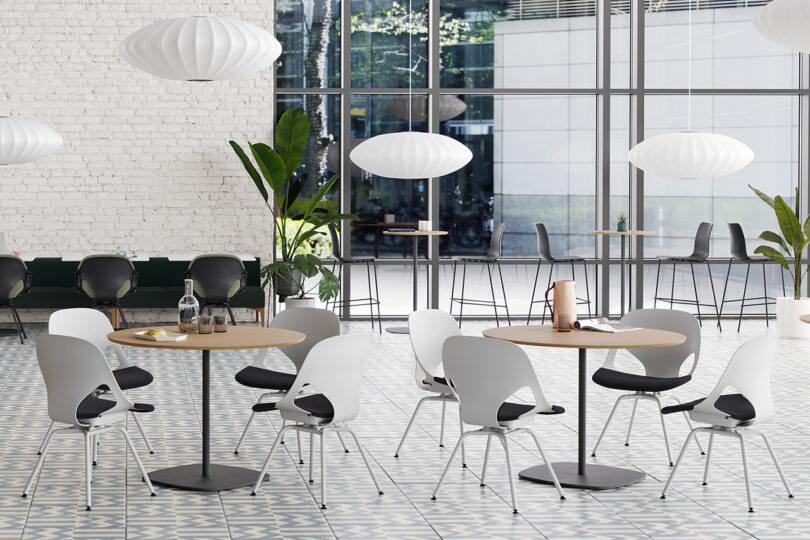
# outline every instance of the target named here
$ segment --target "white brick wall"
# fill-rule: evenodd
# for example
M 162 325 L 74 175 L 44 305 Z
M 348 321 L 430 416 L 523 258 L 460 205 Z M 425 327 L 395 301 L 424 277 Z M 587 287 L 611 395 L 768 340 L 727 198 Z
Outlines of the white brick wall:
M 156 20 L 197 14 L 197 2 L 156 0 L 0 0 L 0 114 L 40 120 L 57 130 L 65 141 L 58 153 L 35 163 L 0 168 L 0 231 L 5 231 L 7 250 L 24 250 L 32 255 L 53 256 L 71 252 L 102 252 L 119 250 L 153 256 L 192 252 L 225 252 L 254 253 L 268 259 L 272 221 L 251 182 L 228 144 L 228 140 L 269 141 L 274 120 L 273 71 L 269 68 L 245 80 L 202 83 L 166 81 L 136 70 L 119 57 L 116 46 L 130 33 Z M 238 0 L 231 2 L 204 0 L 202 12 L 236 18 L 271 30 L 274 13 L 273 0 Z M 27 314 L 26 319 L 41 318 L 35 314 Z

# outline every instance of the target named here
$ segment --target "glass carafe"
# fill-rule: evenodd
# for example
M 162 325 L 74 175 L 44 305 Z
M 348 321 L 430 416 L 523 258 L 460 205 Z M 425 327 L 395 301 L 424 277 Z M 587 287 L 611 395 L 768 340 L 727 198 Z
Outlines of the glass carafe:
M 199 302 L 193 294 L 193 281 L 190 279 L 185 279 L 185 293 L 178 303 L 178 324 L 180 332 L 192 333 L 197 331 L 199 312 L 200 311 Z

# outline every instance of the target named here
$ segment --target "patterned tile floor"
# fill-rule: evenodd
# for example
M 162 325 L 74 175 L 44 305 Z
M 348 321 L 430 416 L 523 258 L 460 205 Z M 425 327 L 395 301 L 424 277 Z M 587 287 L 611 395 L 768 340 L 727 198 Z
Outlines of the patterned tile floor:
M 789 538 L 810 537 L 810 497 L 803 482 L 810 479 L 809 431 L 806 424 L 810 342 L 783 340 L 774 366 L 772 382 L 777 416 L 766 427 L 797 495 L 788 499 L 763 446 L 756 441 L 749 451 L 756 513 L 748 514 L 738 445 L 730 439 L 717 440 L 709 487 L 701 486 L 703 460 L 697 451 L 689 452 L 668 500 L 658 499 L 669 470 L 658 417 L 645 401 L 640 404 L 630 446 L 623 446 L 630 405 L 623 405 L 594 462 L 636 467 L 649 475 L 632 487 L 608 491 L 567 490 L 567 500 L 560 501 L 552 487 L 519 481 L 516 487 L 521 514 L 512 515 L 503 453 L 494 446 L 486 489 L 478 486 L 485 441 L 474 439 L 467 445 L 468 470 L 453 466 L 438 502 L 429 498 L 458 434 L 457 410 L 448 405 L 447 448 L 438 448 L 440 405 L 426 405 L 398 460 L 392 455 L 421 392 L 414 385 L 412 351 L 407 337 L 370 331 L 368 323 L 344 324 L 344 331 L 368 334 L 373 346 L 366 367 L 360 417 L 352 424 L 371 456 L 386 495 L 378 496 L 357 452 L 343 453 L 336 438 L 328 439 L 329 509 L 319 509 L 319 483 L 306 484 L 308 464 L 299 466 L 294 436 L 275 458 L 259 496 L 250 498 L 248 488 L 207 495 L 157 487 L 159 496 L 150 498 L 120 438 L 111 435 L 103 441 L 94 482 L 94 511 L 84 512 L 81 438 L 69 434 L 55 440 L 37 488 L 26 500 L 19 496 L 36 459 L 35 452 L 48 424 L 44 386 L 36 363 L 34 342 L 43 327 L 28 326 L 31 339 L 21 346 L 14 338 L 0 338 L 0 538 L 446 538 L 731 538 L 736 537 Z M 154 374 L 156 382 L 131 394 L 135 399 L 156 404 L 157 412 L 142 418 L 157 454 L 148 455 L 133 423 L 128 427 L 149 470 L 199 460 L 200 364 L 198 353 L 131 349 L 130 358 Z M 233 375 L 253 359 L 251 350 L 212 353 L 212 452 L 215 462 L 260 467 L 281 420 L 271 413 L 256 420 L 239 457 L 231 453 L 257 394 L 235 383 Z M 565 415 L 538 418 L 534 426 L 551 460 L 575 460 L 577 411 L 575 350 L 527 349 L 548 399 L 568 409 Z M 767 331 L 761 322 L 746 322 L 741 333 L 722 333 L 707 324 L 697 379 L 674 394 L 683 399 L 698 398 L 712 388 L 736 346 Z M 618 393 L 589 385 L 588 439 L 592 445 Z M 537 451 L 519 437 L 512 446 L 515 470 L 539 463 Z M 688 431 L 682 417 L 667 418 L 674 453 L 678 451 Z M 464 332 L 475 335 L 492 323 L 465 322 Z M 595 370 L 603 359 L 596 351 L 589 358 L 589 370 Z M 283 370 L 289 366 L 276 352 L 271 362 Z

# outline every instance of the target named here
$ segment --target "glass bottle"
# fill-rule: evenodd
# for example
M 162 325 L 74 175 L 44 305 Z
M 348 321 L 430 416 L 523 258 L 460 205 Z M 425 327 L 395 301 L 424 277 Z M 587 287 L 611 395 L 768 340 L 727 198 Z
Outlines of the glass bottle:
M 185 279 L 185 293 L 178 303 L 178 324 L 180 332 L 192 333 L 197 331 L 199 312 L 199 302 L 193 294 L 193 281 L 190 279 Z

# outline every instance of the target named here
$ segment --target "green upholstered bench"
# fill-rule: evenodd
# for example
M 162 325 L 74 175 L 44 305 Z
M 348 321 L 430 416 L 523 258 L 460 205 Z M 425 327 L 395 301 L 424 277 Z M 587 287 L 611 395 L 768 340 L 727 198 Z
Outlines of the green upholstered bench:
M 16 298 L 15 305 L 21 309 L 60 309 L 76 307 L 90 307 L 91 299 L 76 290 L 74 274 L 79 262 L 71 261 L 64 261 L 60 258 L 37 258 L 26 263 L 28 268 L 32 273 L 32 285 L 30 293 Z M 138 283 L 136 291 L 123 297 L 120 302 L 124 309 L 176 309 L 178 300 L 184 295 L 184 275 L 190 261 L 171 261 L 163 256 L 143 261 L 132 261 L 138 273 Z M 248 275 L 246 289 L 230 300 L 231 307 L 253 309 L 256 313 L 257 319 L 264 323 L 265 294 L 261 287 L 260 268 L 260 259 L 243 262 Z

